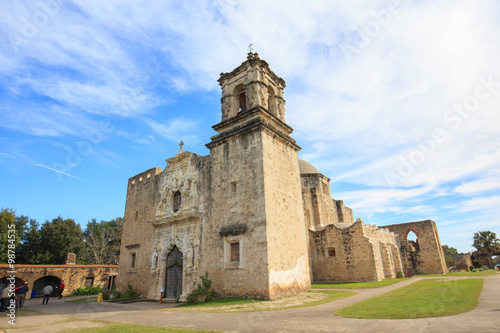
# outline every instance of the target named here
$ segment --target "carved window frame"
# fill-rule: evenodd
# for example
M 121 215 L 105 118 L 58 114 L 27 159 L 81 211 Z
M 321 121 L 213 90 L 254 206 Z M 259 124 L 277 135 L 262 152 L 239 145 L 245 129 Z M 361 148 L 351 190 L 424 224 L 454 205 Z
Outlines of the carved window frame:
M 179 211 L 182 204 L 182 195 L 180 191 L 176 191 L 173 196 L 173 212 L 175 213 Z

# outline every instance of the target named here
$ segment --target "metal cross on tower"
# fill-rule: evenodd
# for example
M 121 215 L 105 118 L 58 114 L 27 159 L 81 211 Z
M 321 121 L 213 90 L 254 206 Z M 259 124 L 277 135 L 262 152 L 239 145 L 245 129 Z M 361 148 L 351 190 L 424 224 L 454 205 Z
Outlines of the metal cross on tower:
M 253 45 L 251 42 L 248 47 L 250 53 L 252 53 L 253 49 L 252 47 Z

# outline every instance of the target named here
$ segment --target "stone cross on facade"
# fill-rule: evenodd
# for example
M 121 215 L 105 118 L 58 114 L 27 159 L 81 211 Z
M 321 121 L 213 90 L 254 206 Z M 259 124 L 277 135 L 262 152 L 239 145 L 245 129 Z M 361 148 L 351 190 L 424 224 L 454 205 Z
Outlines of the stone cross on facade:
M 179 144 L 180 149 L 179 152 L 183 152 L 184 151 L 183 148 L 184 142 L 181 140 Z

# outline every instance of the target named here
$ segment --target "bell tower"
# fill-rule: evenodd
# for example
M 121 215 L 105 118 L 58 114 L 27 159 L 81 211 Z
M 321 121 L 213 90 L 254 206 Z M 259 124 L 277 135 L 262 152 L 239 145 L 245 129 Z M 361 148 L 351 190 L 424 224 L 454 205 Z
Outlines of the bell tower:
M 249 52 L 246 61 L 229 73 L 222 73 L 218 81 L 222 90 L 221 109 L 222 121 L 212 127 L 217 133 L 206 146 L 210 149 L 211 170 L 210 185 L 211 200 L 209 220 L 206 224 L 202 242 L 212 255 L 203 259 L 208 272 L 213 278 L 213 286 L 223 295 L 243 295 L 260 298 L 275 298 L 309 290 L 310 284 L 307 232 L 304 216 L 298 159 L 297 152 L 301 149 L 290 135 L 293 129 L 285 123 L 285 101 L 282 97 L 286 82 L 273 72 L 266 61 L 260 59 L 257 53 Z M 213 261 L 214 256 L 223 262 Z M 217 240 L 212 235 L 220 235 Z
M 218 81 L 222 89 L 222 122 L 236 116 L 240 113 L 250 111 L 259 108 L 271 114 L 278 119 L 284 122 L 285 106 L 285 101 L 283 98 L 283 90 L 285 87 L 285 81 L 270 70 L 269 65 L 265 61 L 260 59 L 257 53 L 250 52 L 247 57 L 247 61 L 229 73 L 222 73 Z

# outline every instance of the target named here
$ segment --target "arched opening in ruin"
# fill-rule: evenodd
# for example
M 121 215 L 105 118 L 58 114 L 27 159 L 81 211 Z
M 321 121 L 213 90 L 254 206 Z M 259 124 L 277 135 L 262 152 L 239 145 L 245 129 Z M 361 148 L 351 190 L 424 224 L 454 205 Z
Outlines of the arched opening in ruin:
M 181 296 L 182 292 L 182 285 L 183 263 L 183 254 L 176 245 L 167 256 L 166 265 L 165 289 L 164 298 L 177 299 Z
M 41 297 L 44 296 L 42 292 L 46 285 L 51 285 L 53 289 L 51 296 L 59 295 L 58 294 L 58 289 L 60 285 L 61 281 L 61 279 L 55 276 L 52 276 L 48 275 L 50 276 L 45 276 L 38 279 L 34 282 L 32 290 L 35 291 L 35 297 Z
M 236 96 L 237 102 L 237 107 L 238 113 L 243 112 L 247 110 L 246 95 L 246 90 L 244 85 L 242 84 L 238 84 L 235 89 L 234 94 Z
M 407 234 L 406 238 L 409 244 L 410 248 L 410 249 L 412 252 L 416 252 L 420 251 L 418 240 L 418 236 L 414 230 L 410 229 L 407 233 Z

